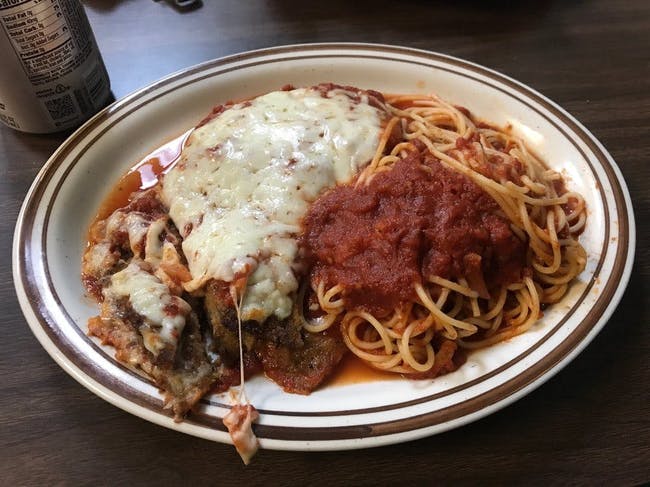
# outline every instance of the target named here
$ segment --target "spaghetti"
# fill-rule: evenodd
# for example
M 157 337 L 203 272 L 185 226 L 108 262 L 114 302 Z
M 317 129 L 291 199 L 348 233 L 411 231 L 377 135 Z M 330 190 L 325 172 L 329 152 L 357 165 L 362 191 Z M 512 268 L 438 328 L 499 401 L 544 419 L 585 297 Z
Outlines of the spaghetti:
M 587 221 L 583 196 L 566 190 L 561 175 L 545 166 L 516 136 L 476 120 L 463 108 L 457 108 L 434 96 L 409 95 L 386 97 L 386 106 L 393 116 L 386 126 L 373 159 L 352 185 L 335 188 L 315 202 L 305 220 L 304 244 L 314 260 L 310 276 L 310 298 L 304 328 L 314 334 L 338 326 L 347 348 L 374 368 L 417 377 L 432 377 L 455 369 L 462 361 L 462 350 L 487 346 L 527 331 L 542 315 L 542 307 L 559 301 L 586 264 L 586 253 L 577 239 Z

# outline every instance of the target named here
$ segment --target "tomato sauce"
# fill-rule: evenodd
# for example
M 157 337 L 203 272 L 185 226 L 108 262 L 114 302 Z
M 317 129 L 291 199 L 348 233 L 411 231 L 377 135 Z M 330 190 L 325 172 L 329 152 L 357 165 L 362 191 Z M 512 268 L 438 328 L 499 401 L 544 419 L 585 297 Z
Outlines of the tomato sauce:
M 520 280 L 525 262 L 525 245 L 511 232 L 508 221 L 497 214 L 498 205 L 489 195 L 465 176 L 446 168 L 430 154 L 414 151 L 404 159 L 395 163 L 392 170 L 377 174 L 368 185 L 356 188 L 352 185 L 337 187 L 325 194 L 314 203 L 304 221 L 305 231 L 301 240 L 307 255 L 312 261 L 311 278 L 313 282 L 324 281 L 327 288 L 339 284 L 344 287 L 343 296 L 348 307 L 365 309 L 379 317 L 385 316 L 399 305 L 416 299 L 414 284 L 425 282 L 430 275 L 453 280 L 463 277 L 484 298 L 492 287 Z
M 160 176 L 171 169 L 180 156 L 181 150 L 188 135 L 189 131 L 163 145 L 146 156 L 123 175 L 100 206 L 93 223 L 108 217 L 117 209 L 127 205 L 131 194 L 135 191 L 151 188 L 158 183 Z

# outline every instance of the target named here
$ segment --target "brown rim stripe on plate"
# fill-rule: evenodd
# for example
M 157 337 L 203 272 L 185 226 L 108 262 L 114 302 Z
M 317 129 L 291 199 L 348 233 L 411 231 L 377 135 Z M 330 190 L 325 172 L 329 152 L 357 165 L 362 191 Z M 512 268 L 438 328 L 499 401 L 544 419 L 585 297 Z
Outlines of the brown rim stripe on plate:
M 289 416 L 336 416 L 371 413 L 401 408 L 434 400 L 466 389 L 495 376 L 516 363 L 537 349 L 553 335 L 572 315 L 593 286 L 593 279 L 585 289 L 573 307 L 553 329 L 526 351 L 500 367 L 476 379 L 439 393 L 404 402 L 370 408 L 350 410 L 322 411 L 311 413 L 269 410 L 260 409 L 261 414 Z M 153 382 L 135 373 L 112 357 L 106 357 L 102 349 L 76 326 L 72 328 L 98 353 L 108 359 L 115 365 L 137 379 L 153 385 Z M 153 400 L 149 395 L 130 388 L 132 394 L 137 394 L 139 403 L 145 401 L 153 406 L 152 410 L 157 411 L 161 409 L 162 400 Z M 66 177 L 87 150 L 85 147 L 67 169 L 53 193 L 57 194 Z M 138 108 L 138 106 L 128 111 L 101 131 L 86 147 L 91 145 L 115 124 Z M 598 276 L 607 248 L 607 237 L 609 230 L 607 226 L 603 253 L 594 273 L 594 277 Z M 209 399 L 203 399 L 201 403 L 224 408 L 230 407 L 229 405 Z M 66 315 L 69 322 L 73 321 L 63 306 L 52 286 L 52 293 L 57 303 Z M 45 239 L 52 203 L 48 206 L 42 245 L 45 246 Z M 551 123 L 569 140 L 571 140 L 564 131 L 551 120 L 546 119 Z M 478 82 L 482 82 L 508 95 L 509 93 L 483 81 L 470 77 Z M 223 73 L 223 71 L 198 78 L 194 82 Z M 584 160 L 593 168 L 582 150 L 576 146 Z M 44 263 L 47 276 L 47 283 L 51 282 L 47 262 Z M 110 384 L 115 384 L 118 390 L 121 383 L 111 379 Z M 85 364 L 84 371 L 91 369 L 95 364 Z M 163 96 L 168 92 L 155 96 L 151 101 Z M 78 358 L 84 356 L 75 350 L 75 354 Z M 110 377 L 101 368 L 97 367 L 106 376 Z M 605 213 L 608 214 L 608 210 L 605 206 Z M 455 72 L 444 68 L 445 71 Z M 261 63 L 252 63 L 256 65 Z
M 220 73 L 213 73 L 209 75 L 206 76 L 214 76 Z M 403 404 L 402 404 L 394 406 L 395 407 L 399 407 L 403 406 Z M 512 363 L 512 362 L 508 364 L 507 365 L 506 367 L 511 365 Z M 585 160 L 588 162 L 587 158 L 585 156 Z M 93 342 L 89 340 L 88 340 L 91 344 Z M 421 400 L 419 400 L 415 402 L 421 402 Z M 194 80 L 191 82 L 197 81 L 199 80 Z M 87 339 L 87 336 L 86 338 L 84 334 L 84 338 Z M 482 83 L 482 80 L 478 80 L 476 81 L 481 81 Z M 500 371 L 496 371 L 497 374 Z M 102 133 L 106 131 L 107 129 L 102 132 Z M 452 392 L 447 392 L 447 394 L 450 393 Z M 506 92 L 504 92 L 507 94 L 510 94 Z M 162 96 L 162 93 L 161 95 L 158 96 Z M 156 96 L 154 99 L 157 98 Z M 356 412 L 359 413 L 359 411 Z M 246 66 L 241 66 L 244 67 Z M 584 153 L 583 156 L 584 158 Z M 76 159 L 75 162 L 76 164 Z M 58 192 L 58 187 L 57 190 Z M 330 57 L 329 55 L 328 57 Z M 303 58 L 305 58 L 304 56 Z M 200 79 L 202 79 L 201 77 Z M 501 91 L 503 91 L 502 89 Z M 124 116 L 126 116 L 125 114 Z M 494 375 L 493 373 L 492 375 Z M 485 378 L 487 378 L 486 376 Z M 439 394 L 438 396 L 440 396 Z M 429 399 L 431 399 L 430 397 Z M 380 407 L 379 409 L 381 409 Z M 118 120 L 119 122 L 119 119 Z M 101 134 L 100 135 L 101 137 Z M 78 158 L 77 159 L 78 161 Z M 70 171 L 70 168 L 69 169 Z M 94 343 L 93 344 L 94 346 Z
M 420 398 L 405 402 L 371 408 L 350 410 L 327 411 L 323 411 L 316 413 L 308 413 L 266 410 L 260 409 L 261 413 L 269 415 L 273 414 L 287 416 L 328 416 L 339 415 L 362 414 L 400 408 L 429 401 L 455 393 L 488 379 L 500 373 L 504 370 L 510 367 L 534 351 L 546 341 L 570 318 L 593 285 L 593 280 L 586 288 L 577 303 L 564 317 L 543 339 L 538 341 L 534 346 L 507 363 L 491 372 L 464 384 L 440 393 Z M 538 112 L 542 116 L 544 117 L 563 134 L 566 138 L 572 142 L 583 158 L 590 166 L 596 178 L 598 177 L 593 170 L 593 167 L 584 153 L 568 136 L 565 131 L 554 122 Z M 67 169 L 64 176 L 55 189 L 56 195 L 67 175 L 85 152 L 84 148 L 74 161 Z M 594 274 L 594 277 L 598 275 L 606 254 L 609 228 L 607 226 L 604 246 L 605 252 L 601 254 L 601 259 Z M 185 83 L 179 86 L 185 86 L 203 79 L 224 73 L 232 70 L 232 68 L 215 73 L 211 73 Z M 113 123 L 103 130 L 100 134 L 90 141 L 90 145 L 113 125 L 132 112 L 134 108 L 116 119 Z M 215 406 L 227 408 L 229 406 L 220 402 L 204 398 L 203 403 Z M 502 92 L 508 96 L 512 96 L 509 92 L 473 77 L 465 75 L 469 78 L 492 87 Z M 79 334 L 94 348 L 102 353 L 100 348 L 93 342 L 76 328 Z M 255 62 L 242 67 L 247 67 L 266 63 L 264 62 Z M 169 91 L 157 95 L 150 102 L 168 93 Z M 439 69 L 457 74 L 457 72 L 444 68 Z M 113 359 L 114 364 L 120 367 L 124 368 L 121 364 Z M 364 57 L 358 56 L 343 55 L 339 57 Z M 525 100 L 519 100 L 533 109 Z M 605 214 L 608 215 L 608 209 L 605 203 Z M 57 296 L 54 296 L 58 303 L 62 306 Z M 308 58 L 317 58 L 323 56 L 311 56 Z M 48 207 L 48 215 L 52 206 Z M 299 59 L 308 59 L 304 56 Z M 178 86 L 173 89 L 180 88 Z M 371 58 L 376 57 L 367 56 Z M 423 64 L 428 67 L 429 65 Z
M 464 384 L 440 393 L 406 402 L 371 408 L 351 410 L 323 411 L 316 413 L 309 413 L 265 410 L 261 409 L 260 412 L 268 415 L 277 414 L 285 416 L 324 416 L 362 414 L 400 408 L 432 400 L 461 391 L 498 374 L 510 367 L 534 351 L 552 336 L 573 314 L 593 285 L 593 280 L 588 285 L 577 302 L 558 324 L 542 339 L 538 341 L 535 345 L 506 364 L 485 375 Z M 540 113 L 525 100 L 516 97 L 518 101 L 528 106 L 542 116 L 569 140 L 591 168 L 595 178 L 598 178 L 590 162 L 584 153 L 557 123 Z M 273 60 L 271 61 L 260 61 L 211 73 L 186 82 L 173 88 L 176 89 L 198 81 L 237 69 L 279 61 Z M 605 252 L 601 253 L 601 257 L 593 277 L 598 275 L 607 250 L 607 244 L 609 229 L 607 225 L 603 248 Z M 479 79 L 466 75 L 462 75 L 468 78 L 496 89 L 508 96 L 513 96 L 510 92 Z M 308 59 L 332 56 L 328 55 L 314 55 L 289 58 L 283 58 L 282 60 Z M 358 58 L 385 59 L 385 56 L 366 56 L 340 55 L 336 57 Z M 218 401 L 213 401 L 205 398 L 202 403 L 225 408 L 229 406 Z M 602 191 L 606 221 L 609 213 Z M 435 68 L 458 75 L 456 71 L 441 67 Z M 84 339 L 90 343 L 98 350 L 102 350 L 90 340 L 84 335 Z M 71 170 L 83 153 L 85 149 L 67 170 Z M 112 124 L 116 123 L 134 110 L 130 110 Z M 152 101 L 170 92 L 166 91 L 153 98 Z M 414 62 L 411 64 L 418 64 L 429 68 L 429 64 Z M 118 362 L 114 361 L 116 365 L 121 366 Z
M 496 80 L 511 87 L 519 93 L 524 94 L 541 104 L 573 129 L 576 135 L 580 137 L 589 147 L 600 161 L 613 187 L 619 191 L 613 192 L 618 205 L 619 229 L 619 248 L 614 265 L 614 274 L 620 278 L 627 253 L 627 245 L 629 241 L 629 228 L 625 209 L 626 205 L 614 172 L 607 158 L 587 134 L 563 114 L 559 112 L 553 105 L 516 83 L 503 78 L 499 75 L 478 67 L 470 65 L 458 60 L 448 58 L 444 56 L 405 49 L 364 46 L 345 45 L 341 46 L 335 45 L 325 46 L 307 46 L 273 49 L 266 51 L 258 52 L 235 56 L 217 61 L 208 63 L 170 77 L 155 84 L 146 89 L 131 96 L 115 105 L 79 133 L 75 134 L 75 139 L 84 136 L 112 114 L 136 101 L 141 97 L 167 84 L 172 83 L 186 76 L 228 63 L 269 54 L 279 54 L 283 52 L 294 52 L 301 49 L 316 50 L 329 50 L 342 47 L 347 49 L 370 50 L 377 50 L 383 53 L 390 51 L 452 64 L 481 74 Z M 595 305 L 597 305 L 579 325 L 580 333 L 578 337 L 576 329 L 565 341 L 562 346 L 558 346 L 550 355 L 555 356 L 551 363 L 548 359 L 538 363 L 535 370 L 530 370 L 525 374 L 521 374 L 494 390 L 499 390 L 498 399 L 503 399 L 512 394 L 537 378 L 549 369 L 575 348 L 594 325 L 597 319 L 604 310 L 616 289 L 616 280 L 611 278 Z M 446 419 L 435 420 L 434 416 L 442 415 L 447 417 L 446 410 L 440 410 L 435 412 L 411 418 L 375 424 L 372 429 L 372 436 L 388 434 L 392 432 L 405 431 L 435 424 Z M 442 69 L 459 75 L 468 77 L 499 90 L 509 96 L 514 97 L 513 93 L 506 91 L 483 80 L 479 80 L 470 76 L 439 66 L 432 66 L 427 63 L 419 63 L 412 60 L 395 59 L 384 56 L 345 55 L 328 54 L 326 55 L 297 56 L 291 59 L 309 59 L 318 57 L 339 58 L 344 57 L 386 59 L 413 64 L 419 64 L 436 69 Z M 446 408 L 461 411 L 453 417 L 458 417 L 478 410 L 482 407 L 495 402 L 484 396 L 492 395 L 493 390 L 488 393 L 468 401 Z M 40 201 L 44 189 L 42 185 L 51 179 L 55 168 L 62 163 L 63 155 L 71 150 L 72 144 L 70 140 L 66 147 L 65 143 L 61 153 L 57 154 L 57 158 L 39 181 L 39 187 L 32 197 Z M 175 87 L 175 89 L 208 77 L 212 77 L 232 70 L 243 69 L 258 64 L 264 64 L 284 61 L 285 59 L 270 59 L 240 66 L 233 67 L 192 80 Z M 290 438 L 296 440 L 296 428 L 290 428 L 258 425 L 258 432 L 266 437 L 285 437 L 276 435 L 288 429 L 291 431 Z M 163 412 L 161 407 L 162 401 L 157 401 L 154 405 L 149 396 L 136 391 L 140 400 L 134 401 L 151 410 L 159 413 Z M 115 393 L 116 390 L 104 383 L 105 379 L 116 381 L 111 377 L 104 377 L 100 380 L 88 371 L 102 372 L 95 364 L 91 363 L 88 367 L 80 367 L 90 376 Z M 48 328 L 52 327 L 56 328 L 56 324 L 46 321 L 44 328 L 53 341 L 59 341 L 62 337 Z M 302 428 L 312 441 L 322 438 L 322 434 L 318 434 L 319 428 Z M 88 339 L 67 315 L 73 327 L 78 332 L 99 351 L 104 354 L 95 344 L 92 340 Z M 374 408 L 369 412 L 403 407 L 410 404 L 403 403 L 399 405 L 393 405 L 386 407 Z M 75 360 L 66 354 L 75 366 L 85 362 L 89 359 L 85 356 Z M 213 428 L 215 419 L 207 416 L 205 420 L 199 422 L 199 424 L 206 424 Z M 22 262 L 24 262 L 25 241 L 23 232 L 21 236 L 21 249 Z M 36 207 L 33 198 L 26 214 L 33 215 Z M 108 128 L 139 107 L 137 106 L 123 114 L 111 124 Z M 339 414 L 359 414 L 369 410 L 353 410 L 355 411 L 335 412 Z M 65 174 L 57 186 L 57 193 L 63 180 L 67 174 L 77 162 L 78 157 L 73 164 L 67 169 Z M 350 438 L 358 436 L 361 429 L 357 428 L 349 432 Z M 603 202 L 606 212 L 608 211 L 606 200 L 602 192 L 602 185 L 598 185 L 603 198 Z M 415 404 L 430 401 L 432 397 L 411 401 Z M 25 289 L 33 292 L 37 286 L 32 287 L 33 283 L 29 282 Z M 297 413 L 300 415 L 327 415 L 330 413 Z M 43 310 L 34 309 L 36 316 L 43 317 Z M 147 103 L 167 94 L 169 90 L 147 101 Z M 554 121 L 548 120 L 557 128 L 566 136 L 567 135 Z M 134 391 L 127 391 L 126 398 L 131 398 Z M 364 435 L 369 435 L 368 427 L 363 426 Z M 590 166 L 591 162 L 585 157 L 580 148 L 576 146 Z M 60 300 L 52 288 L 53 295 L 61 306 Z M 601 259 L 598 265 L 599 270 L 605 255 L 601 254 Z M 520 101 L 530 106 L 525 100 L 515 97 Z M 26 280 L 23 273 L 20 274 L 24 284 Z M 126 384 L 116 384 L 118 390 Z M 296 413 L 281 412 L 286 415 L 295 415 Z M 45 262 L 45 272 L 49 273 L 49 269 Z M 32 293 L 30 297 L 38 297 L 38 293 Z M 47 219 L 51 208 L 51 203 L 47 211 Z M 450 391 L 445 391 L 442 395 L 453 393 Z M 473 404 L 480 399 L 481 404 Z M 528 374 L 528 378 L 521 377 Z M 272 414 L 272 410 L 265 413 Z M 196 423 L 192 419 L 189 423 Z M 506 365 L 511 366 L 513 361 Z M 340 434 L 346 433 L 339 430 Z M 70 347 L 69 341 L 66 346 Z M 42 326 L 44 321 L 40 320 Z M 28 266 L 31 267 L 31 260 Z M 574 141 L 569 138 L 574 145 Z M 606 244 L 609 239 L 605 239 Z M 42 245 L 46 245 L 43 240 Z M 608 297 L 607 301 L 603 297 Z M 141 376 L 136 376 L 141 380 Z M 317 433 L 315 438 L 313 433 Z M 339 434 L 336 438 L 341 438 Z M 197 416 L 201 416 L 200 412 Z

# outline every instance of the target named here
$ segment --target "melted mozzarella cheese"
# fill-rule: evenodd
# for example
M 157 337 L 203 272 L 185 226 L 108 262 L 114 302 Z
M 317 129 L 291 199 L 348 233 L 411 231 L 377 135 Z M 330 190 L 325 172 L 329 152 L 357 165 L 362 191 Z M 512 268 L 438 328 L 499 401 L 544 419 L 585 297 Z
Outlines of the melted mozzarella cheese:
M 237 404 L 232 406 L 230 411 L 223 419 L 223 423 L 227 428 L 233 442 L 245 465 L 248 465 L 259 448 L 259 441 L 253 432 L 252 425 L 258 418 L 259 414 L 255 408 L 249 404 Z
M 104 290 L 105 295 L 109 293 L 114 296 L 127 297 L 134 311 L 144 319 L 147 326 L 140 329 L 144 340 L 144 347 L 157 356 L 164 347 L 171 346 L 174 350 L 185 325 L 187 316 L 191 310 L 189 304 L 182 299 L 171 294 L 168 287 L 156 277 L 142 269 L 136 262 L 131 262 L 127 267 L 111 276 L 110 286 Z
M 271 93 L 232 107 L 192 132 L 183 150 L 180 161 L 163 179 L 163 200 L 169 206 L 171 218 L 184 235 L 183 247 L 193 279 L 184 286 L 189 291 L 196 290 L 212 279 L 232 282 L 236 277 L 249 276 L 242 309 L 242 318 L 262 321 L 273 314 L 282 319 L 290 315 L 292 304 L 290 296 L 298 287 L 294 266 L 298 250 L 295 238 L 300 229 L 300 222 L 309 206 L 325 188 L 350 181 L 373 157 L 381 133 L 381 111 L 368 104 L 365 94 L 355 101 L 353 94 L 342 89 L 333 89 L 324 96 L 317 89 L 298 89 Z

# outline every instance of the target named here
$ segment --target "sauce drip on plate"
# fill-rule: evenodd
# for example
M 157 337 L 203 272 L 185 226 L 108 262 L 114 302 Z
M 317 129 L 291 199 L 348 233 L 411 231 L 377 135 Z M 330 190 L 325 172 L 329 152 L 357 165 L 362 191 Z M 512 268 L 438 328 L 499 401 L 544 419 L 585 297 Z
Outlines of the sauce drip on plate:
M 338 386 L 380 381 L 397 380 L 403 379 L 402 375 L 378 370 L 371 367 L 355 356 L 351 353 L 347 353 L 338 365 L 332 375 L 324 384 L 325 387 L 332 386 Z
M 117 209 L 127 205 L 129 197 L 134 191 L 151 188 L 157 184 L 161 175 L 170 170 L 179 158 L 183 145 L 190 132 L 190 130 L 164 144 L 147 155 L 124 174 L 102 203 L 92 223 L 106 218 Z

